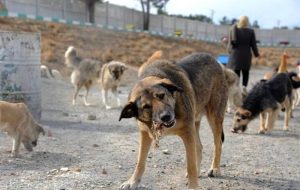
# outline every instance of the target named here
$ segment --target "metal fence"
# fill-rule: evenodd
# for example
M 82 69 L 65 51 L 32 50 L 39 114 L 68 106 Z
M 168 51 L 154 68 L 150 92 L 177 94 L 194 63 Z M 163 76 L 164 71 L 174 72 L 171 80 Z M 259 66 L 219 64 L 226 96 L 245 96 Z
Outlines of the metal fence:
M 88 15 L 86 7 L 83 1 L 77 0 L 0 0 L 4 3 L 8 11 L 12 12 L 29 14 L 47 17 L 84 22 L 88 21 Z M 219 41 L 222 37 L 227 36 L 229 30 L 229 26 L 216 25 L 202 22 L 179 18 L 161 15 L 150 15 L 150 31 L 158 33 L 171 34 L 178 32 L 185 36 L 208 41 Z M 101 25 L 115 28 L 134 29 L 142 30 L 142 13 L 139 11 L 121 6 L 106 3 L 101 4 L 97 4 L 95 8 L 95 23 Z M 281 41 L 289 41 L 291 46 L 300 47 L 300 30 L 264 29 L 255 29 L 257 38 L 261 42 L 260 45 L 267 46 L 278 46 Z

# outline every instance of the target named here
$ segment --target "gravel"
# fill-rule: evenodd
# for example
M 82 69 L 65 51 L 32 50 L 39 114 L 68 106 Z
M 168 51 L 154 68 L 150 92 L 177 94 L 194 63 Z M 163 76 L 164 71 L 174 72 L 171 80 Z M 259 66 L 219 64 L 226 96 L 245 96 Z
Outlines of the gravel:
M 9 158 L 12 140 L 3 133 L 0 133 L 0 189 L 6 190 L 10 189 L 67 190 L 116 189 L 129 178 L 134 169 L 138 150 L 138 132 L 134 119 L 125 119 L 120 122 L 118 120 L 121 108 L 106 110 L 102 103 L 99 90 L 95 87 L 90 94 L 89 101 L 93 104 L 88 107 L 84 106 L 82 98 L 78 98 L 76 107 L 71 105 L 73 87 L 66 81 L 43 79 L 42 84 L 42 102 L 43 113 L 41 122 L 49 133 L 41 137 L 35 150 L 31 153 L 27 153 L 22 146 L 19 158 Z M 289 131 L 282 131 L 283 123 L 283 114 L 279 117 L 274 130 L 269 134 L 261 135 L 257 134 L 259 126 L 259 119 L 255 119 L 249 126 L 247 131 L 243 134 L 232 134 L 230 131 L 233 115 L 227 113 L 224 124 L 225 140 L 221 163 L 222 176 L 217 178 L 208 178 L 206 174 L 210 167 L 213 146 L 212 134 L 205 118 L 203 119 L 200 134 L 204 149 L 201 170 L 201 175 L 199 179 L 200 189 L 265 189 L 288 189 L 293 190 L 300 189 L 300 142 L 299 138 L 300 132 L 300 110 L 298 106 L 294 113 L 295 118 L 291 119 Z M 160 148 L 156 149 L 152 148 L 147 159 L 147 166 L 139 189 L 145 190 L 168 189 L 187 189 L 185 174 L 186 168 L 184 147 L 180 139 L 174 136 L 169 136 L 160 141 Z M 265 68 L 251 70 L 251 83 L 258 80 L 266 70 Z M 124 85 L 120 88 L 122 103 L 125 104 L 129 90 L 133 83 Z M 110 99 L 113 104 L 114 99 Z

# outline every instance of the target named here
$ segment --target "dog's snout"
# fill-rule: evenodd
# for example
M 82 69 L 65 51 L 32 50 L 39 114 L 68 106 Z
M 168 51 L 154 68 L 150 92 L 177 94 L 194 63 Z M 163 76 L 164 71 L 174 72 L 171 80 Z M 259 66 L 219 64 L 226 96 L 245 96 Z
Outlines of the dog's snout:
M 37 146 L 37 141 L 32 141 L 32 145 L 35 146 Z
M 240 122 L 242 120 L 238 119 L 237 118 L 237 122 Z
M 169 114 L 165 114 L 161 116 L 161 120 L 164 122 L 169 122 L 171 119 L 171 115 Z

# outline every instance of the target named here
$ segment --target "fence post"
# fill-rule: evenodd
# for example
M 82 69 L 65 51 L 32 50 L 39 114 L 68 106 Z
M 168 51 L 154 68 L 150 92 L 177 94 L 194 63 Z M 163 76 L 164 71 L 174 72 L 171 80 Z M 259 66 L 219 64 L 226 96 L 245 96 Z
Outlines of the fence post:
M 62 19 L 65 19 L 65 12 L 66 4 L 66 0 L 63 0 L 62 13 Z
M 160 15 L 161 19 L 161 32 L 164 33 L 164 20 L 163 22 L 164 18 L 164 15 L 162 14 Z
M 109 22 L 108 18 L 109 14 L 109 3 L 107 0 L 106 5 L 106 12 L 105 10 L 106 14 L 105 21 L 106 26 L 108 26 Z
M 34 8 L 36 8 L 35 11 L 35 15 L 39 15 L 39 7 L 38 9 L 39 4 L 39 0 L 36 0 L 36 4 L 35 2 L 36 7 Z

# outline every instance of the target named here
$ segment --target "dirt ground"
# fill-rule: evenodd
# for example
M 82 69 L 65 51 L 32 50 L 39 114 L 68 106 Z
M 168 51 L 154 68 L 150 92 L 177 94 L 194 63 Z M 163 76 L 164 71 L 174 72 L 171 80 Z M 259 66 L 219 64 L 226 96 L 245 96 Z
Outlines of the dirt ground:
M 134 119 L 125 119 L 120 122 L 118 120 L 121 108 L 106 110 L 101 101 L 99 89 L 95 86 L 89 97 L 92 106 L 86 108 L 83 104 L 82 98 L 78 98 L 76 107 L 71 105 L 71 100 L 73 88 L 68 80 L 42 79 L 42 118 L 41 123 L 53 133 L 41 137 L 35 150 L 29 155 L 22 146 L 20 158 L 10 158 L 9 153 L 12 143 L 10 138 L 0 132 L 0 189 L 7 190 L 25 189 L 52 190 L 69 190 L 116 189 L 131 176 L 135 166 L 138 149 L 138 131 Z M 255 119 L 244 134 L 232 134 L 230 130 L 233 114 L 227 114 L 224 124 L 225 140 L 221 163 L 222 176 L 217 178 L 208 178 L 206 173 L 209 169 L 212 156 L 212 134 L 206 120 L 202 120 L 201 139 L 204 147 L 201 174 L 199 181 L 201 189 L 245 189 L 249 190 L 256 189 L 272 190 L 277 189 L 293 190 L 300 189 L 300 107 L 297 107 L 294 113 L 294 117 L 291 121 L 289 131 L 282 131 L 283 123 L 283 113 L 276 124 L 275 130 L 269 134 L 263 135 L 257 135 L 259 120 Z M 186 181 L 185 175 L 186 167 L 184 145 L 177 136 L 168 136 L 160 141 L 160 148 L 151 150 L 147 160 L 147 167 L 139 188 L 143 190 L 174 189 L 178 190 L 187 189 L 185 185 Z M 129 70 L 127 80 L 120 89 L 122 103 L 125 104 L 129 90 L 136 79 L 136 71 Z M 267 69 L 263 68 L 256 68 L 251 71 L 251 83 L 258 80 Z M 95 120 L 88 120 L 89 115 L 97 116 Z M 163 154 L 165 149 L 170 154 Z M 110 99 L 113 104 L 115 99 Z

